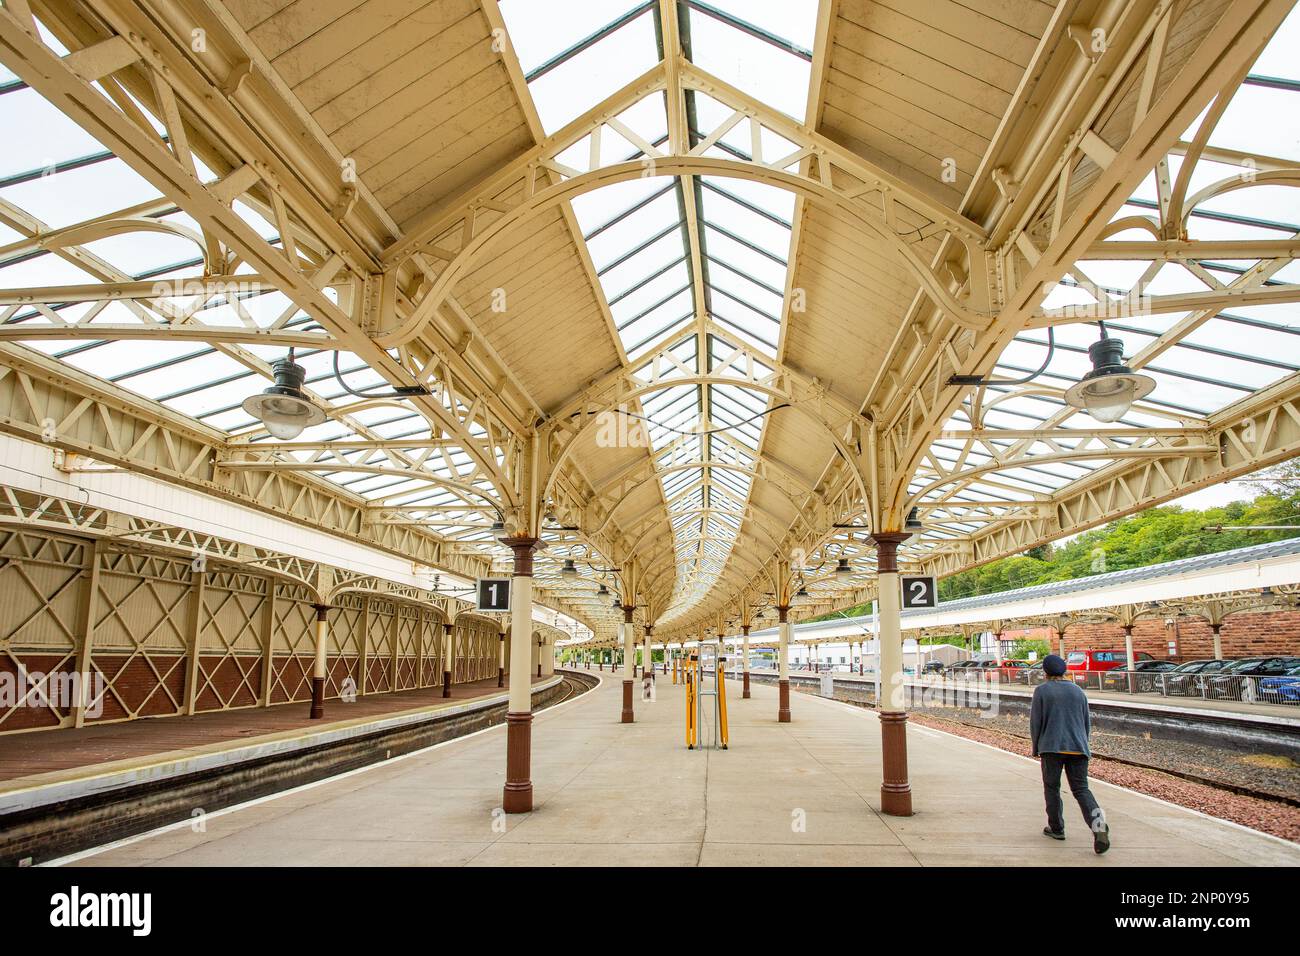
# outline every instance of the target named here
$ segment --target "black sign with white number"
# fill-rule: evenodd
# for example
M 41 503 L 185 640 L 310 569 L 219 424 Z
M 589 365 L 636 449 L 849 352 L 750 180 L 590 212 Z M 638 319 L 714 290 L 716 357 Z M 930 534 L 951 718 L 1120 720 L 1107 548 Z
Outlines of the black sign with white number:
M 477 580 L 477 610 L 489 612 L 504 612 L 510 610 L 510 592 L 511 580 L 507 578 L 482 578 Z
M 921 608 L 936 608 L 938 603 L 936 582 L 934 576 L 903 576 L 901 580 L 902 590 L 902 608 L 906 609 Z

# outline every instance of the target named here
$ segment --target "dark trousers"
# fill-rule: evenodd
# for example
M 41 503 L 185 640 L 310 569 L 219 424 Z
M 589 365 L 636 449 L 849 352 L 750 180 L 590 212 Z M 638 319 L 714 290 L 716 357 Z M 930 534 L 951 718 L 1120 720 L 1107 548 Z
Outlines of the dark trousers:
M 1100 829 L 1105 825 L 1102 812 L 1088 786 L 1087 771 L 1089 759 L 1086 755 L 1078 755 L 1054 753 L 1041 753 L 1040 759 L 1049 827 L 1057 833 L 1064 831 L 1060 785 L 1061 772 L 1063 768 L 1072 793 L 1079 805 L 1087 825 L 1092 829 Z

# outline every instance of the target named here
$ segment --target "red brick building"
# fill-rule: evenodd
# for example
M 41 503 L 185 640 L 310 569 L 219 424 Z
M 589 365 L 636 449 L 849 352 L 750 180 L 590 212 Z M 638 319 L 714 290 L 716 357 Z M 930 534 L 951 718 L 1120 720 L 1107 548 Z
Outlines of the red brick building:
M 1300 610 L 1241 612 L 1227 616 L 1221 625 L 1220 636 L 1223 656 L 1233 658 L 1272 654 L 1300 654 Z M 1133 629 L 1134 651 L 1144 651 L 1159 659 L 1187 660 L 1213 657 L 1213 630 L 1204 618 L 1184 616 L 1138 620 Z M 1124 648 L 1124 629 L 1118 622 L 1102 623 L 1078 623 L 1067 626 L 1065 644 L 1067 650 L 1090 648 Z

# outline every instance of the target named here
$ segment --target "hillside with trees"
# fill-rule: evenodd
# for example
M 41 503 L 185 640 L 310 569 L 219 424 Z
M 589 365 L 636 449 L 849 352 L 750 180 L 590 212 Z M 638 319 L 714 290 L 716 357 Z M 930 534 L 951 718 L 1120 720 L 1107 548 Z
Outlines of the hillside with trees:
M 1261 482 L 1262 490 L 1254 499 L 1201 510 L 1173 505 L 1149 509 L 1081 534 L 1062 544 L 1044 546 L 945 578 L 939 584 L 940 600 L 947 601 L 1165 562 L 1283 539 L 1300 535 L 1300 459 L 1295 459 L 1251 479 Z M 870 612 L 870 603 L 825 617 Z M 1268 525 L 1271 530 L 1246 530 Z

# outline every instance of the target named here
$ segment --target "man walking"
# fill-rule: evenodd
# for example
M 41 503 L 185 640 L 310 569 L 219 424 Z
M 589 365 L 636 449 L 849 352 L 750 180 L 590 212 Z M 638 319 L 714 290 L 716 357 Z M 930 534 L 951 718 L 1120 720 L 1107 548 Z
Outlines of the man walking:
M 1064 680 L 1067 665 L 1060 656 L 1053 654 L 1044 659 L 1043 668 L 1047 680 L 1038 686 L 1033 694 L 1030 717 L 1032 754 L 1040 759 L 1048 822 L 1043 834 L 1058 840 L 1065 840 L 1060 781 L 1062 769 L 1092 834 L 1096 854 L 1106 853 L 1110 845 L 1109 830 L 1103 813 L 1089 789 L 1087 775 L 1089 756 L 1090 717 L 1087 696 L 1074 682 Z

